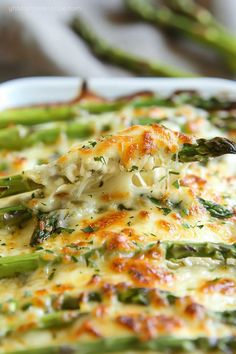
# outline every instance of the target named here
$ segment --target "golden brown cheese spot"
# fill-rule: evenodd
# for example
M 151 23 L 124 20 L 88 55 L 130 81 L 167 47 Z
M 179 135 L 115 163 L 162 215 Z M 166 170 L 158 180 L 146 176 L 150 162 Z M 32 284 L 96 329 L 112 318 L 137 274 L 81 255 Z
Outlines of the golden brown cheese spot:
M 95 317 L 100 318 L 104 318 L 108 313 L 108 309 L 107 305 L 102 304 L 98 305 L 93 311 L 93 315 L 94 313 Z
M 184 134 L 180 132 L 176 133 L 178 132 L 175 133 L 178 134 L 179 139 L 180 143 L 185 144 L 189 144 L 193 143 L 193 138 L 189 135 Z
M 102 337 L 101 333 L 99 331 L 96 327 L 90 320 L 86 320 L 79 328 L 76 332 L 76 337 L 80 337 L 81 335 L 88 334 L 94 337 L 98 338 Z
M 48 292 L 48 290 L 46 289 L 38 289 L 40 290 L 36 290 L 35 293 L 36 296 L 43 296 L 47 294 Z
M 156 223 L 156 224 L 158 228 L 159 229 L 164 230 L 166 232 L 172 232 L 176 231 L 176 227 L 175 224 L 174 224 L 162 219 L 163 220 L 158 220 Z
M 128 192 L 112 192 L 114 193 L 105 194 L 101 197 L 101 201 L 102 200 L 106 202 L 119 200 L 126 199 L 128 198 L 129 194 Z
M 150 215 L 150 213 L 148 211 L 144 210 L 143 210 L 138 213 L 138 217 L 142 220 L 143 219 L 148 219 Z
M 73 290 L 74 286 L 73 285 L 64 283 L 65 284 L 57 284 L 53 286 L 53 290 L 58 293 L 64 293 L 64 292 L 69 290 Z
M 16 170 L 22 170 L 27 160 L 27 158 L 23 157 L 18 157 L 20 156 L 16 157 L 15 156 L 12 167 Z
M 88 155 L 89 154 L 98 156 L 103 155 L 105 154 L 107 150 L 108 150 L 114 146 L 119 152 L 121 156 L 123 150 L 123 146 L 129 146 L 129 145 L 134 143 L 134 141 L 135 141 L 133 136 L 127 136 L 123 135 L 125 136 L 115 136 L 107 137 L 103 140 L 100 139 L 94 149 L 89 149 L 83 148 L 79 149 L 80 153 Z
M 163 253 L 159 247 L 158 249 L 156 245 L 155 245 L 152 247 L 143 255 L 142 256 L 143 259 L 151 260 L 152 258 L 152 260 L 159 259 L 163 256 Z
M 104 235 L 103 237 L 106 241 L 107 239 L 106 248 L 109 250 L 115 250 L 120 251 L 124 250 L 129 250 L 136 247 L 135 246 L 134 244 L 132 248 L 132 246 L 128 241 L 127 237 L 126 235 L 113 232 L 107 232 L 102 234 Z
M 191 174 L 190 175 L 186 175 L 185 177 L 181 179 L 181 185 L 195 189 L 203 189 L 205 186 L 207 182 L 207 180 L 195 175 Z
M 144 154 L 152 154 L 157 148 L 157 147 L 151 134 L 149 133 L 151 132 L 144 132 L 142 137 L 143 141 L 141 147 L 143 155 Z
M 102 280 L 100 276 L 96 274 L 94 274 L 91 278 L 91 279 L 88 283 L 88 285 L 98 285 L 101 281 Z
M 122 228 L 121 232 L 130 238 L 134 239 L 138 241 L 139 240 L 139 236 L 136 232 L 134 228 L 128 227 L 123 229 Z
M 236 283 L 235 281 L 231 279 L 224 278 L 222 279 L 217 279 L 205 282 L 201 288 L 201 291 L 205 293 L 219 293 L 225 295 L 232 295 L 236 293 Z
M 35 328 L 36 324 L 36 322 L 27 322 L 29 323 L 25 323 L 21 325 L 17 328 L 17 332 L 21 333 L 26 332 Z
M 173 274 L 165 269 L 161 267 L 152 265 L 147 261 L 139 259 L 132 259 L 118 258 L 113 260 L 111 266 L 113 270 L 120 273 L 123 272 L 127 272 L 135 284 L 142 286 L 152 286 L 156 282 L 159 284 L 168 284 L 172 282 L 174 278 Z
M 97 231 L 105 229 L 112 226 L 119 225 L 123 225 L 124 223 L 124 219 L 126 218 L 127 214 L 127 212 L 125 211 L 118 211 L 116 212 L 112 212 L 108 213 L 95 221 L 96 222 L 91 223 L 87 224 L 89 223 L 84 222 L 84 227 L 90 226 L 91 230 Z
M 182 324 L 181 320 L 176 317 L 164 315 L 148 316 L 144 314 L 131 314 L 127 315 L 117 316 L 117 322 L 130 330 L 141 337 L 144 340 L 148 340 L 153 338 L 159 334 L 168 334 L 172 332 L 181 328 Z
M 57 161 L 58 164 L 63 164 L 67 162 L 68 158 L 68 156 L 66 155 L 62 155 Z
M 150 301 L 152 305 L 158 308 L 168 307 L 169 305 L 168 299 L 162 296 L 159 290 L 157 289 L 152 289 L 149 294 L 150 294 Z
M 121 159 L 122 164 L 125 166 L 129 165 L 129 163 L 137 157 L 139 150 L 139 145 L 136 143 L 128 145 L 125 149 L 124 147 L 124 149 Z
M 193 319 L 198 320 L 202 320 L 205 316 L 205 308 L 201 305 L 193 302 L 186 306 L 185 310 L 185 314 Z
M 176 141 L 175 142 L 173 138 L 174 136 L 178 137 L 178 133 L 177 132 L 173 132 L 158 125 L 152 125 L 152 128 L 154 132 L 156 135 L 156 143 L 157 143 L 159 148 L 164 148 L 167 152 L 176 153 L 179 147 Z

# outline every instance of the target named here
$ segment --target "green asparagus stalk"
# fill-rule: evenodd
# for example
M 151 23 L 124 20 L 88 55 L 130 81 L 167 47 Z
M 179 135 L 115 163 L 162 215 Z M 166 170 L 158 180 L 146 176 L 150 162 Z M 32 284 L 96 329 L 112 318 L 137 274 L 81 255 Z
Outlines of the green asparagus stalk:
M 48 238 L 53 235 L 62 233 L 63 232 L 71 233 L 75 230 L 64 226 L 63 228 L 61 224 L 60 223 L 61 219 L 57 212 L 53 212 L 49 213 L 39 213 L 36 218 L 37 220 L 35 228 L 30 241 L 30 246 L 34 246 L 41 243 Z M 66 217 L 64 217 L 63 220 L 63 225 L 65 225 L 66 221 Z
M 74 323 L 76 320 L 85 315 L 85 313 L 81 313 L 81 312 L 77 310 L 78 311 L 59 311 L 43 315 L 43 316 L 36 319 L 32 326 L 28 327 L 23 327 L 26 329 L 22 330 L 22 325 L 24 326 L 26 322 L 22 323 L 18 323 L 13 325 L 8 328 L 1 327 L 1 331 L 0 338 L 2 338 L 6 337 L 9 333 L 13 333 L 19 331 L 21 333 L 26 331 L 27 332 L 30 330 L 41 330 L 64 327 L 62 328 L 64 328 Z
M 82 110 L 88 111 L 90 113 L 98 114 L 112 111 L 116 110 L 123 106 L 124 102 L 120 101 L 109 101 L 105 102 L 98 103 L 92 102 L 87 102 L 55 106 L 55 105 L 43 107 L 39 107 L 19 108 L 15 109 L 7 110 L 0 112 L 0 129 L 8 127 L 14 124 L 14 125 L 18 124 L 22 125 L 29 126 L 51 122 L 65 121 L 69 121 L 73 119 L 79 115 L 79 111 Z
M 68 138 L 74 139 L 78 139 L 87 138 L 93 134 L 93 127 L 89 124 L 79 123 L 75 122 L 65 125 L 67 126 L 58 126 L 51 128 L 46 128 L 39 130 L 31 131 L 31 128 L 19 126 L 12 128 L 7 128 L 0 130 L 0 149 L 18 150 L 30 147 L 38 143 L 51 144 L 55 143 L 59 137 L 61 133 L 65 133 Z
M 0 279 L 5 278 L 18 276 L 20 274 L 24 274 L 35 270 L 46 265 L 50 265 L 59 264 L 62 260 L 62 255 L 60 254 L 49 253 L 42 251 L 43 252 L 11 256 L 0 257 Z M 104 246 L 99 248 L 95 248 L 91 250 L 84 253 L 79 254 L 78 257 L 71 257 L 71 262 L 81 262 L 89 266 L 93 266 L 95 261 L 105 252 Z
M 77 114 L 75 105 L 67 105 L 63 105 L 43 107 L 34 107 L 13 109 L 0 112 L 0 128 L 3 128 L 12 124 L 32 125 L 39 124 L 48 123 L 46 122 L 63 121 L 73 119 Z
M 46 329 L 58 327 L 63 327 L 72 323 L 82 315 L 83 314 L 78 311 L 57 311 L 59 312 L 55 312 L 42 316 L 40 319 L 36 329 Z
M 31 180 L 29 179 L 24 178 L 23 174 L 19 175 L 17 175 L 8 177 L 6 178 L 0 179 L 0 198 L 7 197 L 9 196 L 27 192 L 40 188 L 43 186 L 37 184 Z
M 169 7 L 178 12 L 188 16 L 203 25 L 214 25 L 218 24 L 218 23 L 212 14 L 204 7 L 192 0 L 167 0 L 166 2 L 168 7 Z
M 22 205 L 15 205 L 17 206 L 13 206 L 2 208 L 0 208 L 0 228 L 2 228 L 6 226 L 14 226 L 19 225 L 28 220 L 32 217 L 32 213 L 29 209 Z
M 231 37 L 220 28 L 219 28 L 214 25 L 210 25 L 209 22 L 205 25 L 190 18 L 184 15 L 177 14 L 169 8 L 164 6 L 156 7 L 151 4 L 150 0 L 124 0 L 130 10 L 144 20 L 151 22 L 166 29 L 172 29 L 198 42 L 211 47 L 218 51 L 220 54 L 230 56 L 234 61 L 236 56 L 236 43 L 235 39 Z
M 96 56 L 107 61 L 108 62 L 117 65 L 141 75 L 148 76 L 180 77 L 190 77 L 195 75 L 183 72 L 181 70 L 166 66 L 161 64 L 157 62 L 154 62 L 139 58 L 120 49 L 113 47 L 97 36 L 95 32 L 77 16 L 73 21 L 71 26 L 74 31 L 86 41 L 90 48 Z
M 200 243 L 168 241 L 150 245 L 142 251 L 144 252 L 150 249 L 150 247 L 157 247 L 162 250 L 164 259 L 178 262 L 180 260 L 189 257 L 211 258 L 215 260 L 226 262 L 230 259 L 236 259 L 236 244 L 228 245 L 217 243 Z M 36 270 L 38 267 L 42 267 L 50 263 L 60 263 L 61 259 L 60 254 L 56 254 L 49 258 L 47 253 L 37 253 L 14 256 L 8 256 L 0 258 L 0 278 L 10 277 Z M 76 262 L 82 261 L 84 263 L 89 267 L 94 265 L 97 259 L 98 259 L 107 252 L 112 253 L 111 251 L 106 249 L 106 246 L 98 248 L 95 248 L 91 250 L 73 257 L 72 262 L 76 260 Z M 133 253 L 140 252 L 140 247 Z
M 236 131 L 236 116 L 235 116 L 232 114 L 227 115 L 226 117 L 222 117 L 218 114 L 212 114 L 209 118 L 210 122 L 216 126 L 217 127 L 225 131 L 229 131 L 228 132 L 232 131 Z
M 197 92 L 192 92 L 185 91 L 181 92 L 178 92 L 167 98 L 156 95 L 150 97 L 138 98 L 131 101 L 129 105 L 135 108 L 140 108 L 144 107 L 157 106 L 176 107 L 187 104 L 192 105 L 198 108 L 201 108 L 208 111 L 227 110 L 235 109 L 235 102 L 228 100 L 212 96 L 213 97 L 204 97 L 200 96 Z
M 197 144 L 184 144 L 183 149 L 178 153 L 178 158 L 180 162 L 189 162 L 198 161 L 200 162 L 210 158 L 217 157 L 221 156 L 225 154 L 236 154 L 236 143 L 224 138 L 217 137 L 212 139 L 197 139 Z
M 224 323 L 235 326 L 236 324 L 236 312 L 235 310 L 233 311 L 216 312 L 215 311 L 214 316 Z
M 30 147 L 38 143 L 49 144 L 49 145 L 55 143 L 59 137 L 61 133 L 65 133 L 70 139 L 81 139 L 90 137 L 93 133 L 93 129 L 92 125 L 74 122 L 64 126 L 32 131 L 31 133 L 31 129 L 26 127 L 17 126 L 13 128 L 7 128 L 0 130 L 0 149 L 19 150 Z M 212 115 L 209 119 L 212 123 L 221 129 L 231 131 L 236 129 L 236 118 L 230 116 L 223 118 L 217 115 Z M 130 104 L 135 107 L 144 107 L 156 105 L 159 106 L 163 105 L 168 106 L 174 106 L 170 101 L 166 100 L 166 104 L 164 104 L 163 100 L 158 98 L 149 98 L 151 99 L 140 100 Z M 140 118 L 134 119 L 134 122 L 141 125 L 146 125 L 160 123 L 163 119 L 159 120 L 146 117 L 147 118 Z M 200 107 L 201 103 L 200 102 L 196 106 Z
M 34 271 L 35 270 L 39 267 L 44 265 L 47 263 L 46 258 L 44 259 L 41 254 L 36 253 L 30 254 L 32 253 L 28 254 L 14 256 L 10 256 L 2 257 L 0 259 L 0 278 L 11 277 L 15 276 L 19 274 L 22 274 Z
M 64 353 L 69 354 L 105 354 L 107 353 L 135 351 L 141 352 L 150 351 L 164 353 L 174 354 L 178 352 L 184 352 L 188 353 L 196 351 L 202 351 L 205 353 L 212 353 L 217 351 L 227 353 L 233 353 L 236 348 L 236 337 L 228 337 L 214 338 L 210 337 L 188 338 L 179 338 L 168 336 L 161 336 L 144 342 L 135 336 L 130 336 L 128 337 L 118 337 L 104 338 L 88 342 L 80 342 L 76 344 L 71 344 L 60 346 L 27 349 L 19 351 L 11 352 L 8 354 L 60 354 Z
M 177 261 L 189 257 L 193 257 L 210 258 L 214 260 L 224 261 L 225 263 L 229 259 L 236 259 L 236 244 L 228 245 L 217 243 L 212 243 L 208 242 L 204 243 L 180 242 L 163 242 L 160 246 L 164 248 L 165 259 L 173 261 Z
M 214 29 L 222 34 L 229 43 L 236 45 L 236 37 L 231 33 L 220 23 L 216 19 L 207 9 L 196 2 L 192 0 L 167 0 L 167 5 L 172 9 L 178 13 L 185 15 L 194 20 L 200 24 L 204 27 L 208 27 L 210 31 L 214 31 Z M 232 56 L 225 52 L 225 58 L 228 63 L 230 69 L 232 69 L 234 73 L 236 68 L 235 60 Z
M 167 291 L 162 291 L 157 289 L 147 288 L 127 288 L 129 289 L 117 290 L 116 292 L 117 300 L 122 303 L 127 304 L 134 304 L 136 305 L 147 306 L 151 304 L 153 291 L 154 291 L 156 295 L 158 290 L 158 295 L 164 302 L 170 306 L 174 306 L 183 300 L 183 298 L 176 296 L 172 293 Z M 219 312 L 215 311 L 208 311 L 205 307 L 205 311 L 208 316 L 226 324 L 232 325 L 236 326 L 236 310 Z M 79 297 L 71 296 L 65 296 L 61 304 L 61 310 L 79 310 L 80 306 L 80 302 Z M 88 292 L 87 297 L 89 302 L 102 302 L 103 296 L 102 292 Z
M 77 115 L 75 113 L 71 118 L 67 115 L 62 116 L 59 114 L 57 120 L 57 115 L 59 106 L 51 106 L 49 107 L 37 107 L 21 108 L 0 112 L 0 141 L 0 148 L 13 149 L 20 149 L 24 147 L 28 147 L 40 141 L 46 144 L 55 142 L 61 132 L 66 133 L 69 138 L 83 138 L 92 134 L 92 127 L 83 123 L 70 121 Z M 149 97 L 143 97 L 125 98 L 114 101 L 101 102 L 97 103 L 88 102 L 78 103 L 73 105 L 74 112 L 81 108 L 95 114 L 106 112 L 119 110 L 127 105 L 136 108 L 154 106 L 158 106 L 177 107 L 183 104 L 189 104 L 210 111 L 225 110 L 234 109 L 235 103 L 228 100 L 221 100 L 215 97 L 205 98 L 196 93 L 182 92 L 166 98 L 160 97 L 156 95 Z M 31 128 L 26 127 L 49 122 L 64 121 L 68 124 L 64 126 L 59 126 L 54 128 L 31 131 Z M 214 124 L 223 125 L 227 129 L 228 124 L 234 127 L 235 118 L 233 117 L 229 120 L 220 117 L 213 114 L 210 118 Z M 17 124 L 21 126 L 7 127 L 11 124 Z M 70 111 L 72 105 L 68 105 Z M 53 114 L 53 119 L 50 118 Z
M 223 206 L 211 201 L 208 201 L 202 198 L 199 198 L 199 200 L 204 207 L 208 210 L 212 217 L 223 219 L 232 217 L 234 214 L 233 210 L 231 209 L 229 209 Z
M 60 309 L 57 308 L 55 312 L 50 313 L 36 319 L 34 326 L 29 328 L 34 330 L 47 329 L 61 327 L 65 327 L 66 325 L 70 325 L 76 320 L 87 314 L 87 313 L 80 313 L 80 297 L 65 296 L 60 305 Z M 141 288 L 127 288 L 129 289 L 119 290 L 116 295 L 119 302 L 126 304 L 132 304 L 145 306 L 150 305 L 153 291 L 157 294 L 157 289 Z M 211 318 L 230 325 L 236 325 L 236 321 L 235 317 L 236 311 L 228 311 L 218 312 L 208 311 L 205 309 L 206 314 Z M 183 301 L 183 298 L 174 295 L 166 291 L 158 290 L 158 295 L 166 302 L 164 303 L 174 307 L 179 301 Z M 88 292 L 87 297 L 89 302 L 102 302 L 102 293 L 96 292 Z M 2 328 L 1 338 L 11 332 L 17 331 L 22 325 L 18 324 L 11 328 L 4 330 Z

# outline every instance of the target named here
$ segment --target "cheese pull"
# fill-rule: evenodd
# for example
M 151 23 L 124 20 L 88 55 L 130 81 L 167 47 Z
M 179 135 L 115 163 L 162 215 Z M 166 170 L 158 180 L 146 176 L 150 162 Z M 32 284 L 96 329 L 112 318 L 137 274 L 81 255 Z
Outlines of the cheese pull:
M 162 126 L 156 125 L 151 126 L 134 126 L 111 136 L 101 137 L 96 140 L 90 141 L 73 148 L 67 153 L 54 162 L 47 165 L 43 165 L 38 167 L 33 170 L 25 171 L 20 175 L 0 179 L 0 198 L 2 198 L 39 189 L 43 189 L 46 195 L 50 195 L 52 191 L 63 185 L 75 183 L 79 181 L 82 185 L 85 180 L 96 178 L 102 175 L 115 175 L 119 172 L 126 172 L 133 173 L 139 171 L 152 171 L 156 168 L 163 167 L 170 169 L 181 170 L 183 163 L 198 161 L 203 162 L 213 157 L 217 157 L 226 154 L 236 154 L 236 144 L 226 138 L 218 137 L 211 139 L 196 139 L 178 132 L 172 131 Z

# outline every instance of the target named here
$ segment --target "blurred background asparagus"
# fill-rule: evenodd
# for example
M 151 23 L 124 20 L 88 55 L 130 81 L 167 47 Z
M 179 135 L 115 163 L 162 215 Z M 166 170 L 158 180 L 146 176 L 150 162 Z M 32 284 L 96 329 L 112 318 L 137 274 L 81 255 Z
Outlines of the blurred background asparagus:
M 2 0 L 0 4 L 0 80 L 25 76 L 52 75 L 74 75 L 86 78 L 90 77 L 125 76 L 159 76 L 170 77 L 213 76 L 234 78 L 236 73 L 236 34 L 220 20 L 220 17 L 225 10 L 224 20 L 225 24 L 235 23 L 235 1 L 229 0 L 125 0 L 59 0 L 52 7 L 51 0 L 45 0 L 37 6 L 24 0 Z M 221 4 L 220 11 L 213 11 Z

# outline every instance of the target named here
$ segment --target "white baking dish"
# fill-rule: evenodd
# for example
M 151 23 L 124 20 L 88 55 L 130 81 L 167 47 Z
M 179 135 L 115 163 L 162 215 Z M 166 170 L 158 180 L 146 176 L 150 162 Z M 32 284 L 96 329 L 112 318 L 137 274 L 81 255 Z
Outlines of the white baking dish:
M 178 89 L 196 89 L 204 95 L 225 94 L 236 100 L 236 82 L 222 79 L 208 78 L 184 79 L 148 78 L 112 78 L 108 79 L 87 79 L 90 88 L 100 94 L 109 97 L 114 97 L 142 90 L 151 90 L 166 95 Z M 28 78 L 13 80 L 0 85 L 0 110 L 12 107 L 23 106 L 32 104 L 47 103 L 70 100 L 74 98 L 79 92 L 82 80 L 78 78 L 62 77 L 41 77 L 39 78 Z

